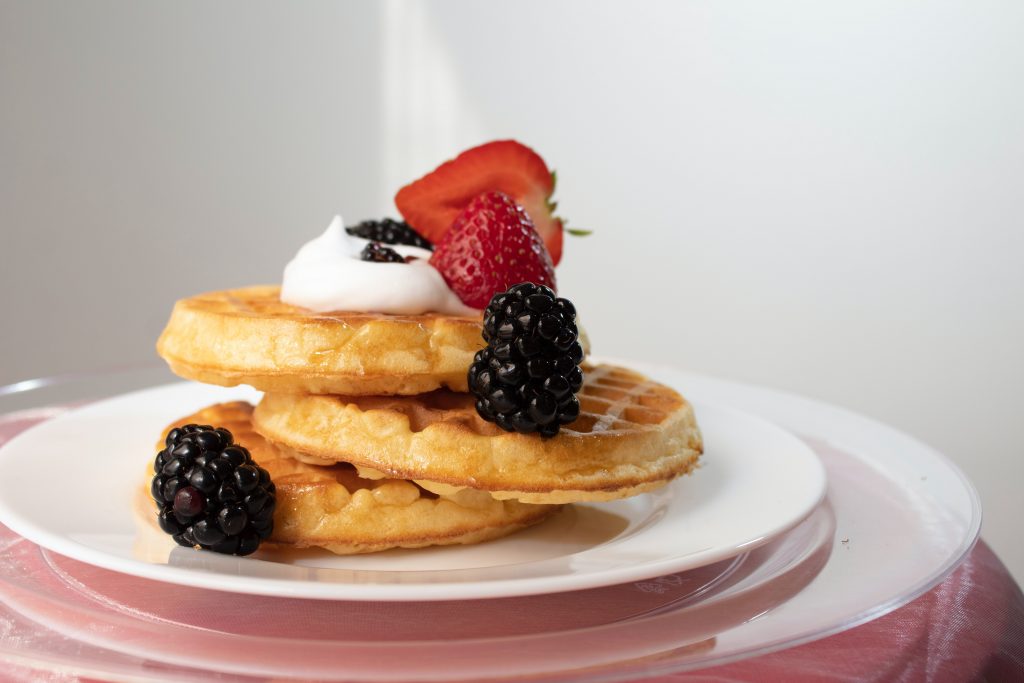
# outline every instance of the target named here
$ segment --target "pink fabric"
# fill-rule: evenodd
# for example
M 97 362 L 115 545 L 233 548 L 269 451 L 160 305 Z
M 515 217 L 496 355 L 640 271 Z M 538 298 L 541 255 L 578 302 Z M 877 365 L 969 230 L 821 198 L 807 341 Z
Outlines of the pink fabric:
M 903 682 L 936 681 L 1024 681 L 1024 595 L 989 547 L 981 541 L 962 565 L 942 583 L 906 606 L 859 627 L 815 642 L 758 657 L 701 671 L 645 679 L 654 683 L 688 682 L 721 683 L 737 681 L 894 681 Z
M 845 632 L 818 641 L 726 665 L 691 672 L 648 677 L 643 680 L 667 683 L 678 681 L 726 682 L 731 681 L 1024 681 L 1024 595 L 998 559 L 985 544 L 980 542 L 962 565 L 941 584 L 909 604 L 885 616 Z M 57 560 L 55 567 L 85 581 L 99 595 L 146 595 L 137 584 L 145 580 L 116 575 L 68 560 Z M 39 410 L 6 417 L 0 424 L 0 445 L 34 423 L 53 417 L 55 410 Z M 0 681 L 82 681 L 66 674 L 45 674 L 11 666 L 0 672 Z M 187 588 L 160 584 L 160 594 L 175 594 L 166 604 L 187 613 L 194 608 Z M 586 623 L 585 607 L 593 602 L 584 600 L 573 609 L 520 610 L 519 614 L 575 614 Z M 620 618 L 649 609 L 643 597 L 633 592 Z M 372 615 L 385 620 L 401 605 L 365 605 L 367 620 Z M 520 626 L 520 632 L 574 626 L 570 623 L 544 624 L 526 619 Z M 304 614 L 309 621 L 324 623 L 308 611 L 331 610 L 331 603 L 309 603 Z M 430 622 L 429 611 L 446 609 L 443 603 L 417 607 L 421 624 Z M 524 599 L 547 603 L 573 597 L 568 594 Z M 12 533 L 0 526 L 0 546 L 11 547 Z M 158 614 L 172 621 L 191 621 L 190 614 Z M 27 542 L 20 544 L 29 563 L 35 547 Z M 0 629 L 0 639 L 18 639 L 18 632 Z M 156 615 L 151 605 L 126 605 Z M 364 630 L 370 622 L 349 616 L 347 623 L 361 623 Z M 55 593 L 67 584 L 53 583 Z M 474 634 L 481 635 L 479 624 L 472 626 Z M 224 624 L 210 623 L 205 625 L 215 628 Z

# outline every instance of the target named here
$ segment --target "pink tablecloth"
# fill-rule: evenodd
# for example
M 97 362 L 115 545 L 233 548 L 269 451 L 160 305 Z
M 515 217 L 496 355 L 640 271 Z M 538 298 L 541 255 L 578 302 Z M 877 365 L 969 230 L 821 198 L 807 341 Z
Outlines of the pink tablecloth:
M 653 682 L 695 681 L 720 683 L 736 681 L 895 681 L 904 682 L 937 681 L 1024 681 L 1024 595 L 986 543 L 980 542 L 961 566 L 942 583 L 929 592 L 894 612 L 848 631 L 821 640 L 754 658 L 701 671 L 646 679 Z

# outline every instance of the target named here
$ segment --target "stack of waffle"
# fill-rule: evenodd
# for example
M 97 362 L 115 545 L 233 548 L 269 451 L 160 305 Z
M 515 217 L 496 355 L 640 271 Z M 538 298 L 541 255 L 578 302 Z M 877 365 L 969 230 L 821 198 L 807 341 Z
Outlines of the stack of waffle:
M 483 343 L 480 319 L 430 314 L 411 316 L 352 313 L 315 314 L 280 302 L 277 287 L 252 287 L 203 295 L 177 302 L 157 350 L 179 376 L 218 385 L 248 384 L 266 393 L 258 406 L 237 402 L 210 406 L 174 424 L 203 423 L 227 428 L 271 476 L 278 494 L 271 542 L 293 547 L 320 547 L 342 554 L 378 551 L 390 548 L 473 543 L 502 536 L 542 520 L 565 503 L 612 500 L 652 490 L 695 467 L 702 445 L 691 407 L 677 392 L 624 368 L 585 364 L 580 417 L 552 438 L 504 431 L 477 415 L 466 372 Z

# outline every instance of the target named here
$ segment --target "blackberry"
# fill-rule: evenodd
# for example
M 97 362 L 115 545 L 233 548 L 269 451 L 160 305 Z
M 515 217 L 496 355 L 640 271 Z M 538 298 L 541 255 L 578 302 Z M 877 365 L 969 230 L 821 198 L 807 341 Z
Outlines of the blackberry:
M 355 236 L 389 245 L 394 245 L 398 244 L 419 247 L 424 249 L 433 250 L 433 244 L 424 238 L 405 222 L 401 222 L 390 219 L 383 219 L 379 221 L 370 220 L 364 221 L 355 226 L 346 228 L 347 233 Z
M 360 254 L 361 260 L 382 263 L 405 263 L 405 259 L 394 250 L 383 246 L 378 242 L 371 240 L 363 249 Z
M 232 434 L 228 430 L 207 425 L 190 424 L 170 430 L 165 439 L 165 447 L 157 454 L 151 492 L 159 507 L 158 525 L 180 545 L 206 549 L 227 554 L 250 555 L 272 533 L 276 490 L 268 472 L 254 463 L 247 449 L 234 443 Z
M 569 300 L 557 297 L 549 287 L 530 283 L 522 283 L 494 296 L 484 311 L 483 336 L 488 346 L 477 353 L 468 373 L 469 390 L 477 397 L 476 408 L 481 417 L 508 431 L 537 432 L 546 437 L 557 435 L 561 425 L 572 423 L 580 414 L 580 404 L 575 394 L 581 390 L 584 377 L 579 365 L 584 355 L 578 339 L 575 308 Z

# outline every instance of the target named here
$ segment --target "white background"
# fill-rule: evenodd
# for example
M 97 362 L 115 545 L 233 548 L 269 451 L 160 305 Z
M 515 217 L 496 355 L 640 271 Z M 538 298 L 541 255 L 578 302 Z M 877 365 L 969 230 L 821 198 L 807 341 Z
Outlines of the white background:
M 814 396 L 881 419 L 942 449 L 965 469 L 981 491 L 987 515 L 983 535 L 1020 579 L 1024 577 L 1024 544 L 1020 542 L 1024 472 L 1024 47 L 1024 5 L 1018 2 L 534 2 L 228 3 L 0 2 L 0 382 L 155 359 L 152 346 L 175 298 L 210 289 L 274 281 L 293 252 L 341 211 L 350 221 L 393 214 L 393 191 L 464 148 L 493 138 L 514 137 L 534 146 L 559 173 L 560 212 L 592 237 L 568 240 L 559 276 L 562 293 L 575 300 L 598 353 L 656 361 Z

